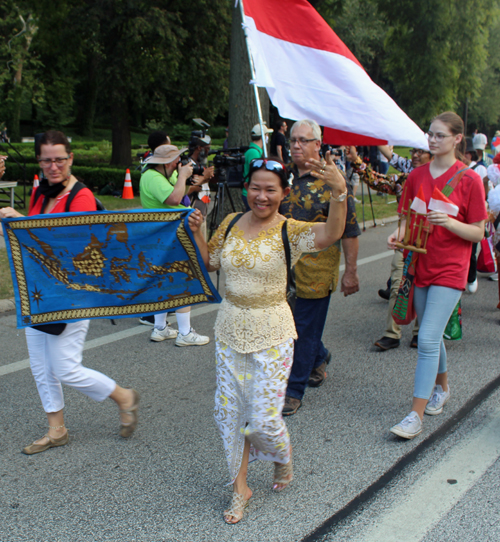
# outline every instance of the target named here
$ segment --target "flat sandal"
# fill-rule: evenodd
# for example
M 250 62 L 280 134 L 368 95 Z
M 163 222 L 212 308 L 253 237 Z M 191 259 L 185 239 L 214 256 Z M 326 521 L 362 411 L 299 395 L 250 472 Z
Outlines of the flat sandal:
M 50 436 L 48 433 L 43 438 L 47 437 L 49 443 L 45 444 L 35 444 L 35 442 L 25 447 L 22 452 L 27 455 L 31 455 L 45 451 L 48 449 L 65 445 L 69 442 L 69 434 L 67 430 L 66 433 L 60 437 L 55 438 Z

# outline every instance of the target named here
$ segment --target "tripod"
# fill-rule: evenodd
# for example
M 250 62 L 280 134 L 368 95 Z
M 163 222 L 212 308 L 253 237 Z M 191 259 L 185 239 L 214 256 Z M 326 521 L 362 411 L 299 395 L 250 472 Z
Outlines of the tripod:
M 225 217 L 232 212 L 240 211 L 244 211 L 243 204 L 240 198 L 236 205 L 231 194 L 231 188 L 237 190 L 241 190 L 242 184 L 240 168 L 233 168 L 225 169 L 221 168 L 218 172 L 217 183 L 217 190 L 212 211 L 211 210 L 208 232 L 208 237 L 210 239 Z M 220 277 L 220 270 L 217 270 L 217 289 L 219 289 Z
M 226 181 L 217 182 L 217 190 L 214 201 L 214 205 L 211 214 L 209 228 L 209 239 L 210 239 L 221 223 L 227 213 L 224 212 L 224 206 L 226 202 L 226 196 L 227 194 L 227 199 L 230 205 L 230 212 L 236 212 L 235 206 L 228 186 Z

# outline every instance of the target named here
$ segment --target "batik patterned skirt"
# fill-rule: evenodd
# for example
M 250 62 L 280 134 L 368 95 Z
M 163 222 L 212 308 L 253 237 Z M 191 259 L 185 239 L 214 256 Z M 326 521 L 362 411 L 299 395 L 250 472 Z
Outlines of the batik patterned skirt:
M 285 464 L 289 462 L 291 452 L 289 435 L 282 417 L 282 413 L 288 380 L 293 360 L 293 338 L 277 346 L 256 352 L 245 354 L 236 351 L 226 344 L 216 339 L 216 371 L 217 387 L 215 395 L 215 419 L 222 437 L 231 480 L 233 484 L 241 467 L 245 438 L 251 442 L 250 461 L 257 459 L 271 461 Z

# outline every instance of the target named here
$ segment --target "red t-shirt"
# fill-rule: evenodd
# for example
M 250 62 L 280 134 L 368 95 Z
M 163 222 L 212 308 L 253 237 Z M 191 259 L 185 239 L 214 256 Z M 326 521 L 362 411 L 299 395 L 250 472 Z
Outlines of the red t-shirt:
M 84 188 L 77 193 L 70 205 L 70 212 L 77 212 L 96 211 L 96 207 L 95 198 L 92 192 L 88 188 Z M 44 197 L 41 194 L 34 206 L 34 204 L 37 187 L 32 194 L 28 216 L 41 214 Z M 70 192 L 66 192 L 66 193 L 56 198 L 56 203 L 54 207 L 50 212 L 50 214 L 55 213 L 65 213 L 66 202 Z
M 426 247 L 428 254 L 419 254 L 417 261 L 415 276 L 415 285 L 419 287 L 426 287 L 432 285 L 444 286 L 455 289 L 464 290 L 466 285 L 470 259 L 472 243 L 461 238 L 441 226 L 432 226 Z M 456 220 L 469 224 L 478 222 L 487 219 L 484 186 L 478 174 L 472 170 L 467 170 L 458 185 L 448 198 L 460 208 Z M 405 188 L 398 209 L 399 214 L 404 209 L 408 209 L 408 200 L 415 198 L 421 185 L 425 196 L 425 201 L 428 206 L 435 186 L 442 191 L 447 182 L 459 171 L 468 166 L 457 160 L 451 168 L 435 180 L 430 173 L 430 163 L 426 164 L 415 169 L 411 172 L 405 184 Z

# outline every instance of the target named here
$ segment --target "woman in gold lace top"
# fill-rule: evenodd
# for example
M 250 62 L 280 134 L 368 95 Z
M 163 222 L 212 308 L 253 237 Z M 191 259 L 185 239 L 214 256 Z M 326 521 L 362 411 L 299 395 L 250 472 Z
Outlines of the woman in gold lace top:
M 279 212 L 280 203 L 289 194 L 288 174 L 283 163 L 273 159 L 257 159 L 251 163 L 247 185 L 250 211 L 242 215 L 228 232 L 228 227 L 235 215 L 228 215 L 207 245 L 199 230 L 202 218 L 196 212 L 190 215 L 189 221 L 207 268 L 212 271 L 222 267 L 226 276 L 226 291 L 215 323 L 217 388 L 215 396 L 215 418 L 223 440 L 233 489 L 233 499 L 230 509 L 223 512 L 226 523 L 237 523 L 243 516 L 244 507 L 252 494 L 246 480 L 249 460 L 260 459 L 275 462 L 273 490 L 280 491 L 289 484 L 293 476 L 289 435 L 281 414 L 284 402 L 287 382 L 293 359 L 293 340 L 297 337 L 292 313 L 286 301 L 287 267 L 281 228 L 286 227 L 292 267 L 304 252 L 315 252 L 331 245 L 341 237 L 345 225 L 347 189 L 344 178 L 327 154 L 327 162 L 311 161 L 312 174 L 329 185 L 332 193 L 329 216 L 326 223 L 311 223 L 287 220 Z

